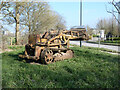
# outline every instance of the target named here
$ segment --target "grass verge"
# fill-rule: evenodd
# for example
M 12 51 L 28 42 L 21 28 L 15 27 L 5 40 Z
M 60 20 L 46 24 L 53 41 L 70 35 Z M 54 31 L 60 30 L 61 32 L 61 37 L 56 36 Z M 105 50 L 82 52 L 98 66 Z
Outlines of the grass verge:
M 112 43 L 114 42 L 100 42 L 100 44 L 108 45 L 119 46 L 120 46 L 120 43 L 116 42 Z M 97 42 L 89 41 L 88 41 L 86 42 L 89 43 L 99 44 L 98 40 Z
M 14 51 L 10 52 L 6 52 L 2 53 L 2 84 L 3 88 L 119 88 L 119 82 L 120 84 L 119 78 L 120 76 L 118 66 L 118 58 L 120 58 L 116 55 L 112 55 L 107 53 L 100 52 L 98 49 L 86 47 L 82 47 L 82 48 L 76 46 L 70 48 L 73 49 L 75 55 L 74 58 L 62 61 L 58 61 L 58 62 L 47 65 L 37 65 L 31 64 L 24 62 L 25 60 L 19 58 L 18 55 L 24 51 L 24 47 L 22 47 Z

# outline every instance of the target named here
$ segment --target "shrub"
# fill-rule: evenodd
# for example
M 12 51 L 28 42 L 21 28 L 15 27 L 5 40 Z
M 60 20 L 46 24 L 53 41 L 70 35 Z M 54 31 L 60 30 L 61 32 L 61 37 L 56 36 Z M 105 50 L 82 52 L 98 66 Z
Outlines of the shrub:
M 99 37 L 99 35 L 93 35 L 93 37 Z

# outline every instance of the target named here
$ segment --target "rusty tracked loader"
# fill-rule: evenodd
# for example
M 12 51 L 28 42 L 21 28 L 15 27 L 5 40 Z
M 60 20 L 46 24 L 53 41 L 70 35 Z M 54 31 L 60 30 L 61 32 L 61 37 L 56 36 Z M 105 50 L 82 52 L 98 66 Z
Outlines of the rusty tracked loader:
M 29 35 L 29 39 L 28 44 L 25 45 L 25 54 L 23 55 L 19 55 L 19 57 L 24 58 L 38 60 L 44 64 L 48 64 L 52 62 L 55 62 L 59 60 L 69 59 L 73 57 L 74 55 L 74 54 L 73 50 L 69 49 L 69 40 L 88 40 L 88 36 L 86 32 L 86 29 L 84 28 L 80 29 L 63 30 L 59 31 L 53 30 L 46 32 L 42 35 L 38 35 L 34 34 Z

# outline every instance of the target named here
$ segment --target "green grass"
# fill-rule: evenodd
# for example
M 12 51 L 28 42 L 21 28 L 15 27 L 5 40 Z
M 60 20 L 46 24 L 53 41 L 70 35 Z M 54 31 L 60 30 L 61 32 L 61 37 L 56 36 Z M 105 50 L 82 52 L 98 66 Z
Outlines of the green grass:
M 106 41 L 102 41 L 102 42 L 107 43 L 120 43 L 120 40 L 112 40 L 114 41 L 110 40 L 111 41 L 107 40 Z
M 101 41 L 101 43 L 105 43 L 115 45 L 120 45 L 120 40 L 112 40 L 114 41 L 110 40 L 111 41 L 107 40 L 105 41 Z
M 18 46 L 12 45 L 14 46 L 9 45 L 8 48 L 14 50 L 20 49 L 25 47 L 21 45 L 22 46 Z
M 93 35 L 93 37 L 99 37 L 99 35 Z
M 10 52 L 6 52 L 2 54 L 2 84 L 3 88 L 48 88 L 119 88 L 119 83 L 120 83 L 119 79 L 120 75 L 117 74 L 119 74 L 118 63 L 118 57 L 117 55 L 113 55 L 106 53 L 101 52 L 97 49 L 93 48 L 83 47 L 82 48 L 75 46 L 77 47 L 71 47 L 71 49 L 73 49 L 75 54 L 74 58 L 68 60 L 60 61 L 47 65 L 37 65 L 24 62 L 25 60 L 18 58 L 18 54 L 23 52 L 24 50 L 24 48 L 22 47 L 14 51 Z
M 112 37 L 114 38 L 111 37 L 106 39 L 109 40 L 113 40 L 111 39 L 116 40 L 120 40 L 120 37 Z

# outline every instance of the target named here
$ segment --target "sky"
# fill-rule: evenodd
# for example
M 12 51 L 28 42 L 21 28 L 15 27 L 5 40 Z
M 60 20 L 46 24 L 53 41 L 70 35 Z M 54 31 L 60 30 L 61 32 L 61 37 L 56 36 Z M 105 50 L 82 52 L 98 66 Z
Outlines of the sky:
M 97 1 L 99 2 L 94 2 L 94 0 L 90 2 L 89 1 L 85 2 L 82 3 L 83 7 L 82 11 L 83 9 L 82 17 L 83 15 L 82 19 L 82 21 L 83 19 L 82 24 L 85 26 L 89 25 L 91 28 L 95 28 L 96 27 L 96 23 L 101 19 L 108 18 L 112 17 L 112 15 L 108 13 L 107 14 L 106 8 L 107 6 L 108 10 L 111 10 L 112 8 L 110 4 L 108 4 L 108 1 L 100 2 L 100 0 Z M 66 23 L 67 29 L 69 29 L 74 26 L 79 26 L 80 24 L 80 2 L 77 1 L 79 0 L 75 0 L 73 3 L 73 0 L 69 1 L 71 2 L 67 1 L 68 2 L 62 1 L 64 2 L 57 0 L 59 1 L 50 1 L 49 4 L 52 10 L 56 11 L 58 13 L 65 19 Z M 7 26 L 5 27 L 9 30 L 10 29 L 13 33 L 15 30 L 15 24 L 14 24 L 10 26 L 5 25 Z M 120 0 L 116 0 L 118 1 Z
M 97 24 L 98 20 L 106 18 L 109 18 L 113 16 L 109 13 L 107 13 L 106 8 L 106 6 L 109 11 L 110 9 L 111 11 L 112 7 L 109 3 L 108 5 L 108 2 L 83 2 L 82 7 L 83 5 L 82 12 L 82 24 L 86 26 L 87 25 L 88 25 L 93 28 L 97 27 L 96 26 L 96 22 Z M 56 11 L 57 12 L 62 16 L 63 16 L 66 21 L 66 25 L 68 29 L 72 27 L 73 26 L 79 26 L 80 24 L 80 2 L 49 2 L 50 5 L 52 10 Z

